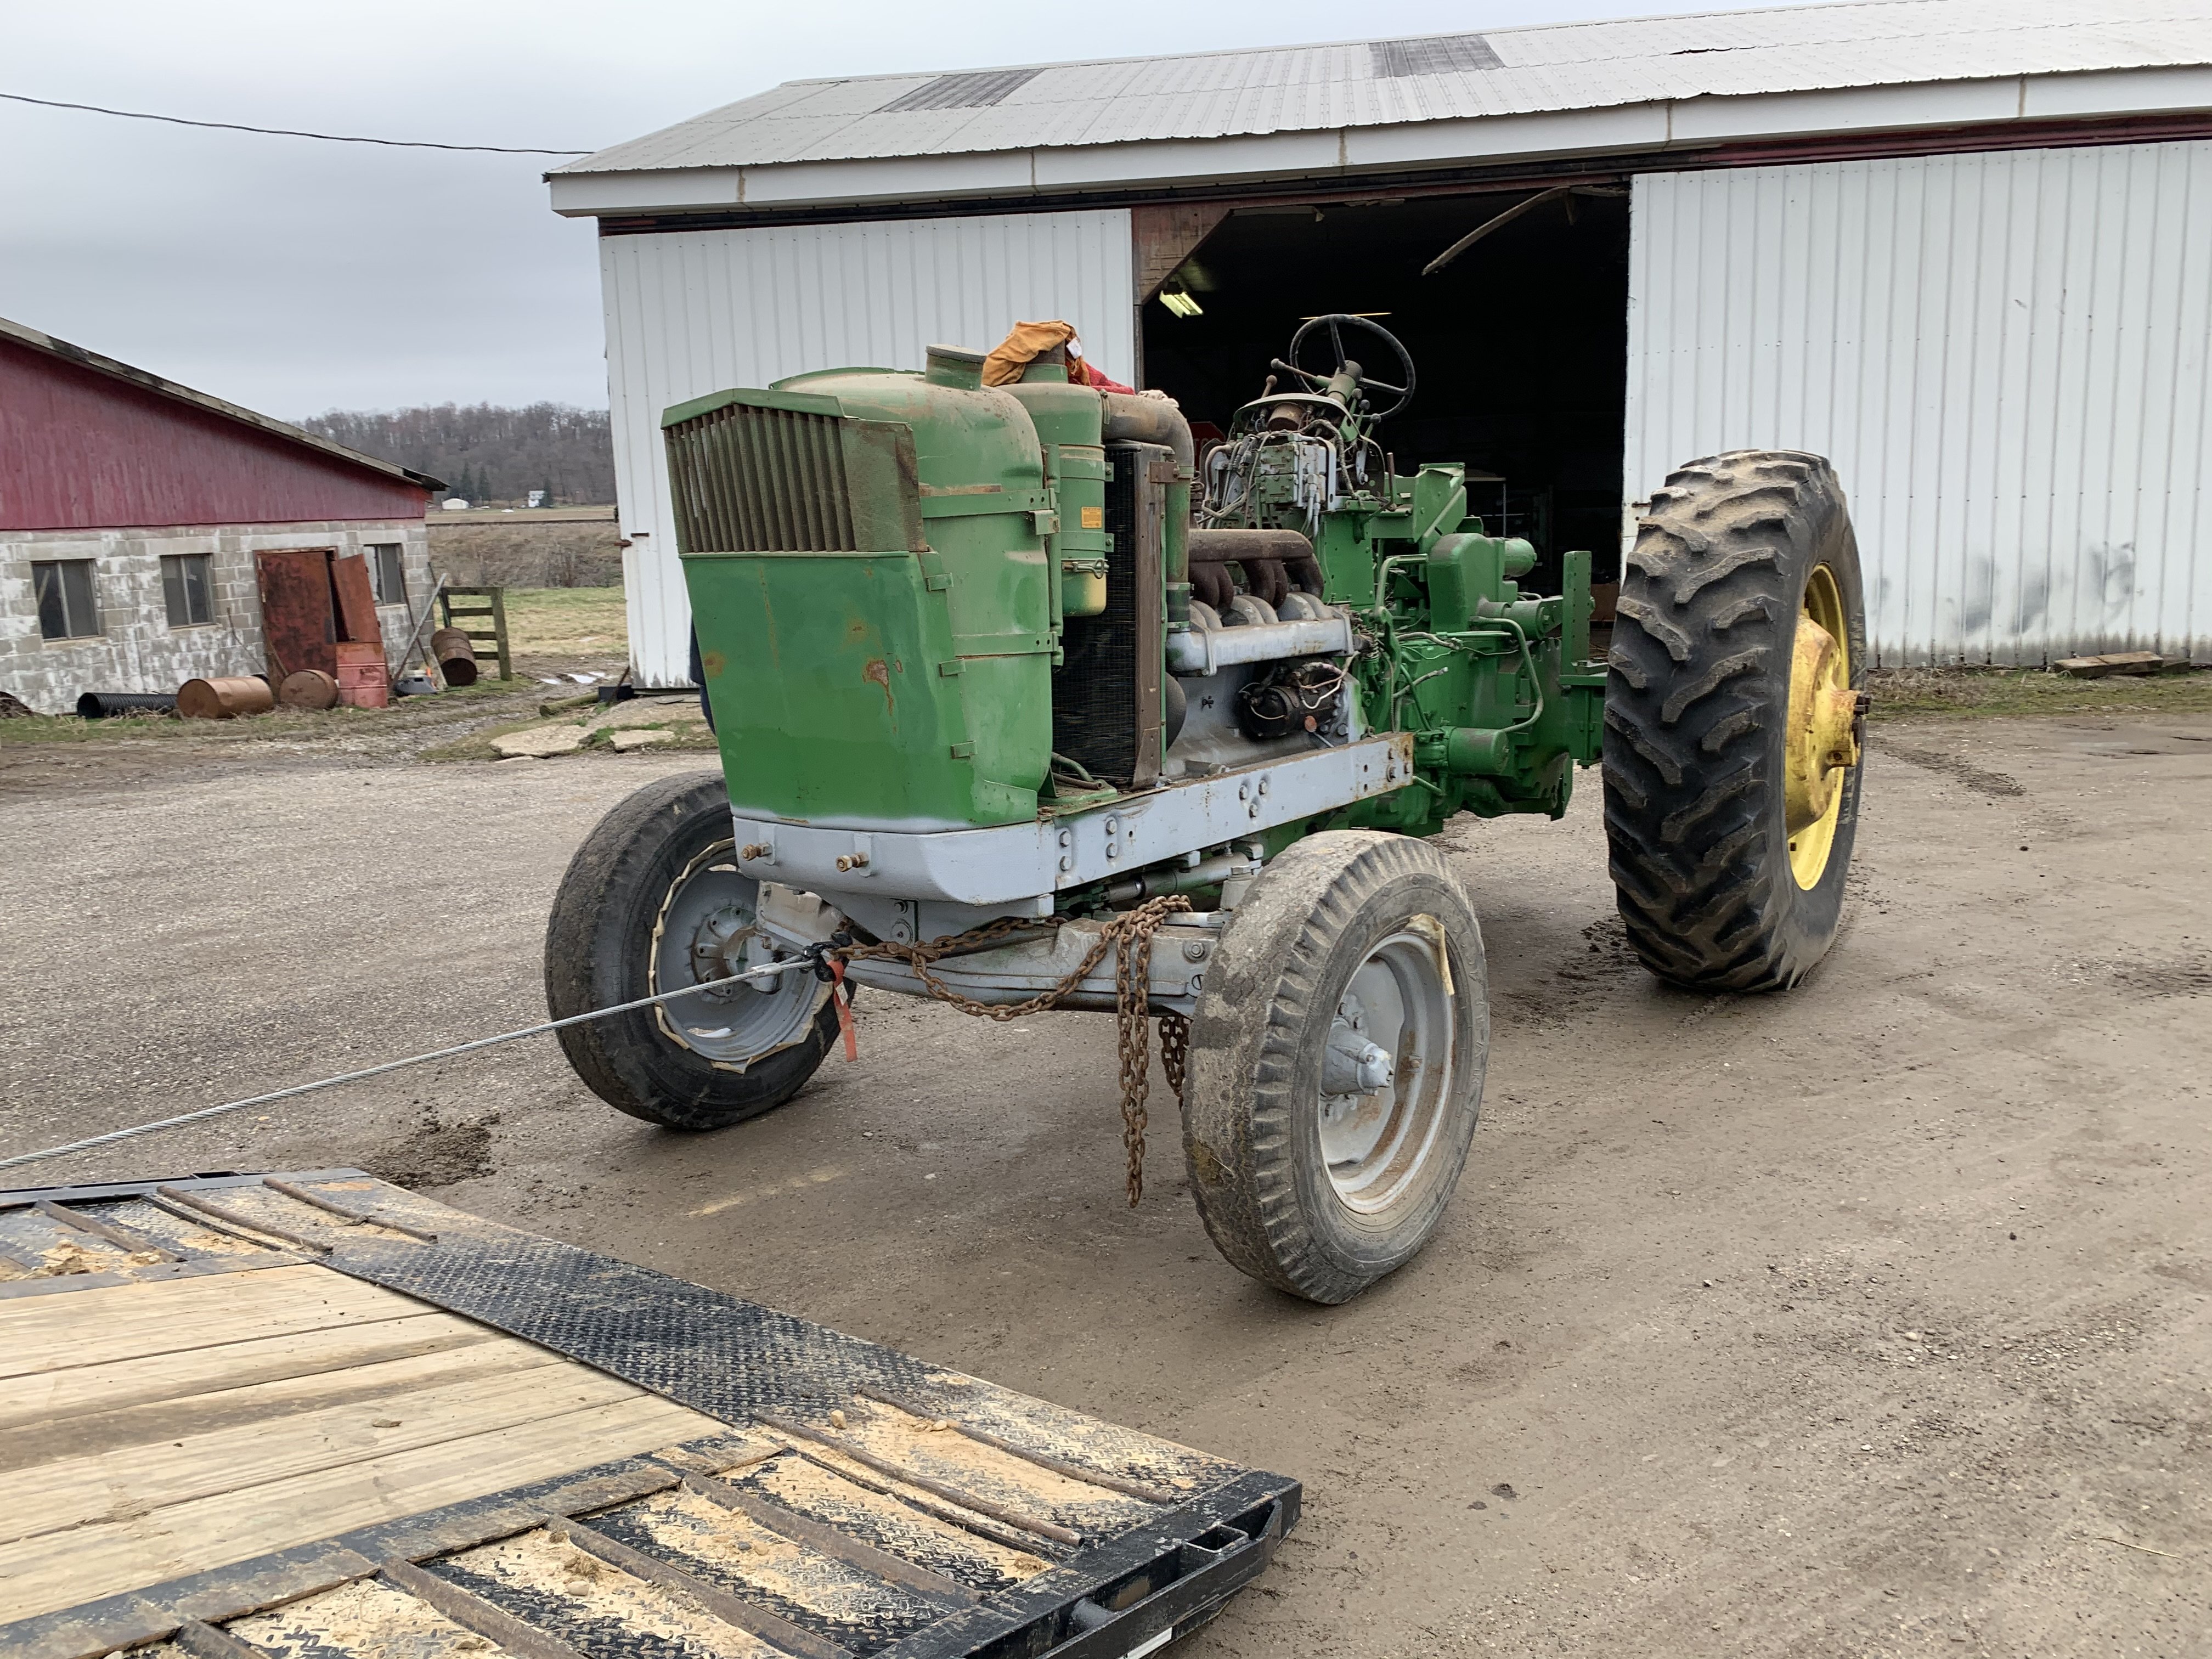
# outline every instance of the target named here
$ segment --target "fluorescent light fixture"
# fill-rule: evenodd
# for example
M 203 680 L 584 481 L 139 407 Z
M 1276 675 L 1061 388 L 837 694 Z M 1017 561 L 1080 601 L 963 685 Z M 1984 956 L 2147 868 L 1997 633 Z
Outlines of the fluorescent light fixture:
M 1194 318 L 1202 314 L 1202 308 L 1194 296 L 1181 289 L 1164 289 L 1158 296 L 1162 304 L 1173 314 L 1182 318 Z

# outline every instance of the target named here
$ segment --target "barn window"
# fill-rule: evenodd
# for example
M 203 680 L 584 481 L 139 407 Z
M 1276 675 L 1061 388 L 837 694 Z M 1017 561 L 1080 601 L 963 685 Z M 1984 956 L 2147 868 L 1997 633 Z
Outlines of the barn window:
M 405 605 L 408 601 L 405 580 L 402 544 L 377 544 L 366 545 L 366 550 L 374 596 L 378 605 Z
M 161 564 L 167 621 L 172 628 L 207 624 L 214 622 L 210 555 L 174 555 L 161 556 Z
M 33 581 L 43 638 L 61 639 L 97 635 L 100 631 L 94 592 L 94 561 L 87 560 L 33 562 Z

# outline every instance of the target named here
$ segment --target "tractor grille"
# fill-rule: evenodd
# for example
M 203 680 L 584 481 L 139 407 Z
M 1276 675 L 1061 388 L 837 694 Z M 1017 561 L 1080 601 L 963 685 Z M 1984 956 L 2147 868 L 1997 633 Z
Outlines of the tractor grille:
M 669 428 L 665 432 L 680 548 L 686 552 L 835 551 L 857 550 L 840 418 L 835 416 L 732 404 Z
M 1067 617 L 1063 632 L 1064 662 L 1053 674 L 1054 751 L 1079 763 L 1095 776 L 1126 787 L 1132 781 L 1138 766 L 1138 475 L 1150 451 L 1109 446 L 1105 452 L 1110 472 L 1105 488 L 1105 526 L 1109 536 L 1107 609 L 1098 616 Z

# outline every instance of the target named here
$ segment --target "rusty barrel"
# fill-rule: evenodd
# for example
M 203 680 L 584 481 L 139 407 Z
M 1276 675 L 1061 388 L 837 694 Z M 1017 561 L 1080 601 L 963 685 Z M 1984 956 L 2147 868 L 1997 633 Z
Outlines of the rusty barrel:
M 469 686 L 477 682 L 477 669 L 474 644 L 468 634 L 459 629 L 448 627 L 434 630 L 430 638 L 431 650 L 441 675 L 448 686 Z
M 339 641 L 334 646 L 337 659 L 337 688 L 338 701 L 352 708 L 385 708 L 390 702 L 390 678 L 382 645 L 368 641 Z
M 267 681 L 258 675 L 190 679 L 182 684 L 176 694 L 176 711 L 181 717 L 198 719 L 227 719 L 269 712 L 275 705 L 275 696 Z
M 339 687 L 334 676 L 320 670 L 305 669 L 287 675 L 277 689 L 277 701 L 286 707 L 319 711 L 330 709 L 338 702 Z

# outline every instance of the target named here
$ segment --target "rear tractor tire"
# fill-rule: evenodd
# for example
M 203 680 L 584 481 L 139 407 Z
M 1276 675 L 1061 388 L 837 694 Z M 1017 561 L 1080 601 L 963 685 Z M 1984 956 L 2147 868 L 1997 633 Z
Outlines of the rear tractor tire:
M 1625 568 L 1610 658 L 1604 741 L 1605 816 L 1618 904 L 1631 944 L 1653 974 L 1688 989 L 1751 992 L 1792 987 L 1820 961 L 1838 933 L 1861 795 L 1860 720 L 1868 659 L 1860 564 L 1842 489 L 1825 459 L 1796 452 L 1737 451 L 1688 464 L 1654 495 Z
M 557 1019 L 728 975 L 770 960 L 769 946 L 756 928 L 758 884 L 738 871 L 727 791 L 720 772 L 666 778 L 640 789 L 609 812 L 575 854 L 557 890 L 545 939 L 545 979 L 549 1009 Z M 839 1029 L 829 988 L 809 972 L 796 970 L 776 978 L 734 986 L 563 1029 L 557 1035 L 575 1072 L 598 1096 L 625 1114 L 667 1127 L 694 1131 L 721 1128 L 772 1109 L 794 1096 L 823 1061 Z
M 1438 1224 L 1464 1164 L 1479 1113 L 1489 1036 L 1485 950 L 1473 908 L 1437 848 L 1409 837 L 1364 830 L 1318 833 L 1295 844 L 1267 866 L 1230 918 L 1206 973 L 1189 1035 L 1183 1103 L 1185 1153 L 1194 1194 L 1212 1239 L 1231 1264 L 1261 1282 L 1320 1304 L 1344 1303 L 1412 1258 Z

